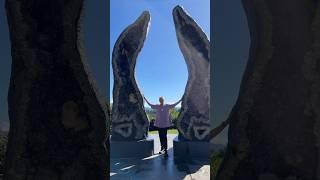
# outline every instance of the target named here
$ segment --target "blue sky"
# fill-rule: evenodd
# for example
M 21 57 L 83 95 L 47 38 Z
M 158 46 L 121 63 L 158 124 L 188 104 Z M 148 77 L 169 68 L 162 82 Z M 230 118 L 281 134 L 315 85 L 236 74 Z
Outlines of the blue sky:
M 127 0 L 111 0 L 110 23 L 110 52 L 112 52 L 113 47 L 117 39 L 123 30 L 137 19 L 144 10 L 148 10 L 151 15 L 151 26 L 143 48 L 138 57 L 136 68 L 136 80 L 141 91 L 149 100 L 152 103 L 158 103 L 159 96 L 163 96 L 166 103 L 172 103 L 179 100 L 182 96 L 187 82 L 188 74 L 186 65 L 182 54 L 179 48 L 176 36 L 172 15 L 173 8 L 177 5 L 181 5 L 193 18 L 200 26 L 210 39 L 210 0 L 204 0 L 199 1 L 193 0 L 170 0 L 166 1 L 160 0 L 141 0 L 137 1 Z M 111 53 L 110 55 L 110 96 L 112 99 L 113 77 L 111 63 Z

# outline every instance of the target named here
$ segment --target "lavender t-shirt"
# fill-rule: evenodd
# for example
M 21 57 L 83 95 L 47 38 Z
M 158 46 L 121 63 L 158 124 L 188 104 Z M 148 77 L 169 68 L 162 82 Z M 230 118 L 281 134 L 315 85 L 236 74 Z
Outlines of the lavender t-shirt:
M 154 125 L 155 126 L 159 128 L 166 128 L 172 126 L 171 119 L 170 121 L 169 115 L 169 111 L 170 109 L 175 107 L 174 103 L 173 105 L 163 104 L 165 105 L 151 105 L 151 108 L 155 110 L 156 110 L 156 119 Z

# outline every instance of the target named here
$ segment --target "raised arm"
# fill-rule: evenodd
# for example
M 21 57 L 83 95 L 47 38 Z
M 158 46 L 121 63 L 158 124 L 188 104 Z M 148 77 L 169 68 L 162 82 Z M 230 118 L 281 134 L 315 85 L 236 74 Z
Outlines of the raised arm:
M 173 104 L 169 105 L 170 108 L 173 108 L 181 102 L 183 98 L 182 97 L 179 101 Z
M 155 105 L 151 104 L 145 97 L 144 95 L 143 97 L 147 103 L 152 109 L 153 107 L 154 109 Z

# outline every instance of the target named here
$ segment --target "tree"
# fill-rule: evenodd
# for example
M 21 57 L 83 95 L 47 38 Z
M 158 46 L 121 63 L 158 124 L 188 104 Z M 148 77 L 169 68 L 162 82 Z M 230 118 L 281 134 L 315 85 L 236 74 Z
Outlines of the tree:
M 178 117 L 180 113 L 180 110 L 176 109 L 178 108 L 173 108 L 171 109 L 170 110 L 170 117 L 175 126 L 176 126 L 176 122 Z

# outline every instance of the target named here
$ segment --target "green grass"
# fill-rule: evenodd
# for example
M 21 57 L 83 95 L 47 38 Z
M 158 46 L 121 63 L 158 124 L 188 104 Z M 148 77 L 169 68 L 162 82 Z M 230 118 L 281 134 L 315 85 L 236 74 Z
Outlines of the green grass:
M 213 180 L 216 176 L 220 166 L 222 162 L 225 155 L 225 150 L 221 150 L 221 151 L 215 153 L 211 155 L 210 162 L 210 176 L 214 178 L 212 178 Z
M 178 131 L 175 129 L 170 129 L 166 132 L 169 134 L 178 134 Z M 158 134 L 158 131 L 149 131 L 149 134 Z

